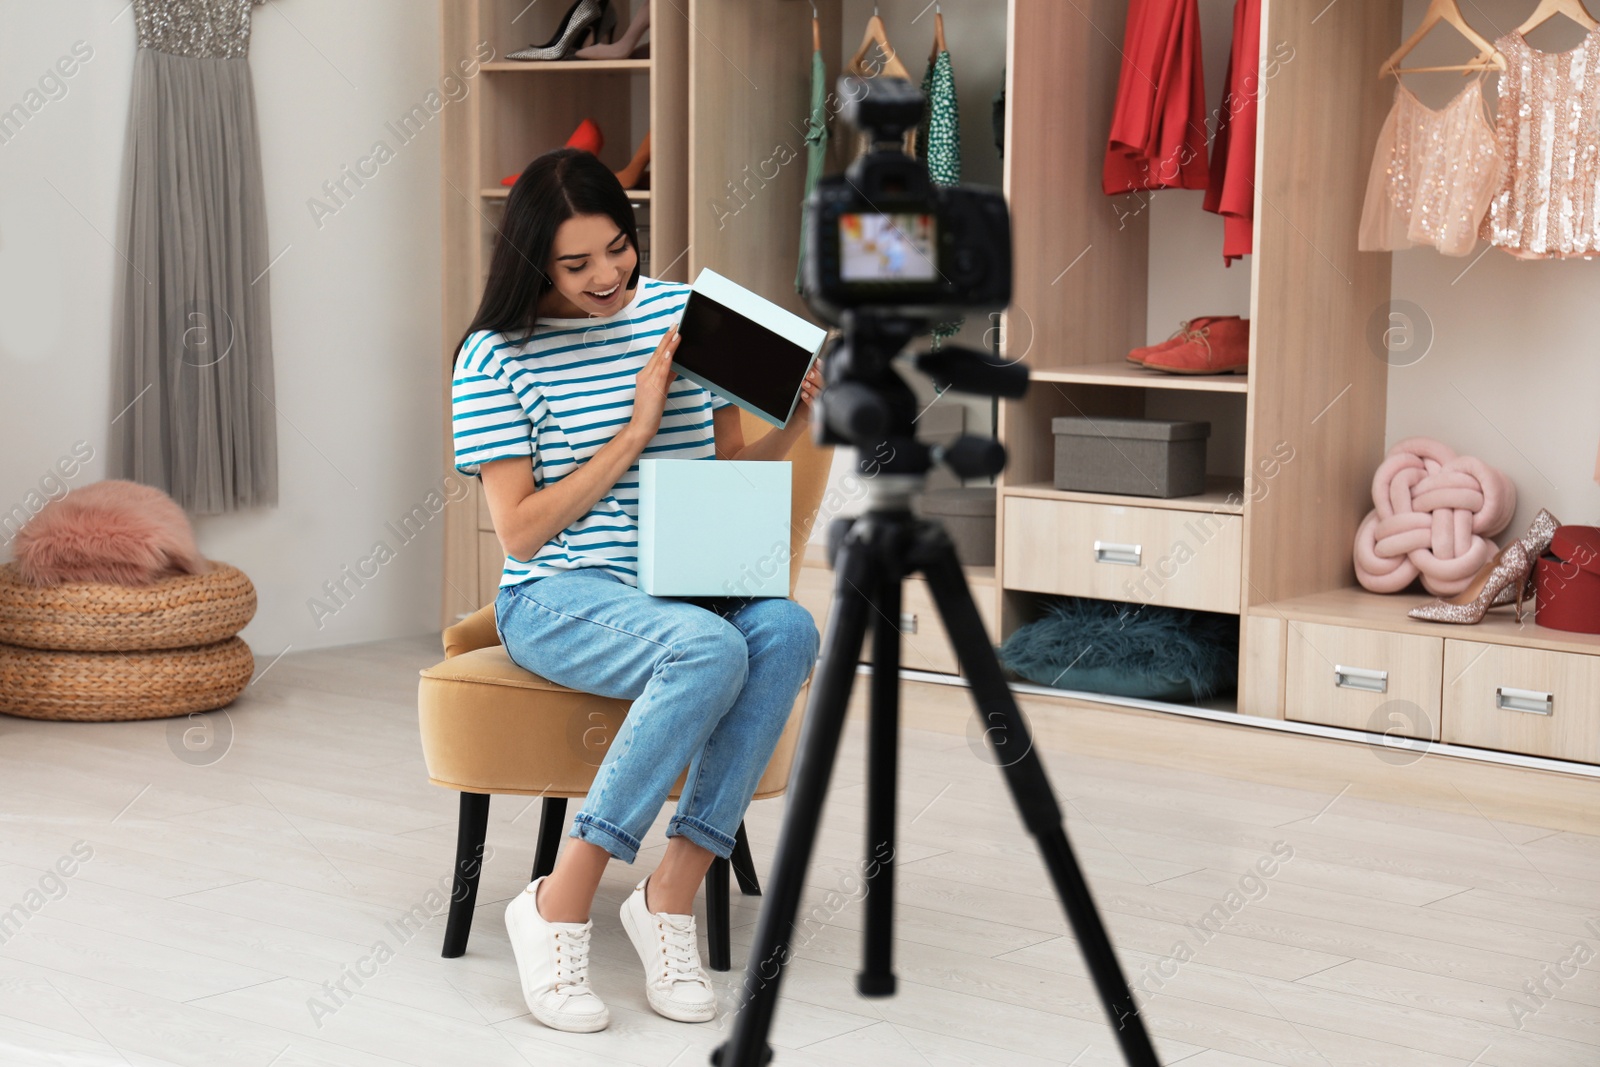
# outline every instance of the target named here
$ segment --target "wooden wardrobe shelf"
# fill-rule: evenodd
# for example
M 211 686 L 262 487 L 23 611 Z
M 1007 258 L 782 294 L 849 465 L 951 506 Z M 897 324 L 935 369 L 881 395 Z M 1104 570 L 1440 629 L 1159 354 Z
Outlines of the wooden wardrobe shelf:
M 1087 364 L 1069 368 L 1031 369 L 1032 380 L 1042 382 L 1087 384 L 1139 388 L 1247 393 L 1249 384 L 1248 376 L 1231 374 L 1215 375 L 1186 375 L 1168 374 L 1135 366 L 1125 360 Z
M 1600 656 L 1600 635 L 1574 633 L 1541 627 L 1534 623 L 1526 605 L 1523 623 L 1518 625 L 1511 607 L 1493 609 L 1479 624 L 1466 625 L 1430 623 L 1408 617 L 1408 609 L 1431 598 L 1425 591 L 1397 594 L 1376 594 L 1359 587 L 1347 587 L 1305 596 L 1250 606 L 1249 615 L 1461 640 Z
M 495 61 L 482 64 L 480 70 L 493 73 L 526 73 L 583 71 L 598 72 L 647 72 L 651 69 L 652 59 L 625 59 L 621 60 L 568 60 L 546 61 Z
M 1229 514 L 1243 514 L 1243 479 L 1208 475 L 1206 492 L 1194 496 L 1167 498 L 1062 490 L 1046 483 L 1007 484 L 1001 490 L 1003 495 L 1010 496 L 1128 506 Z
M 510 187 L 504 186 L 486 187 L 479 191 L 483 199 L 498 200 L 503 200 L 509 197 Z M 627 195 L 630 201 L 648 201 L 651 196 L 650 190 L 627 190 Z

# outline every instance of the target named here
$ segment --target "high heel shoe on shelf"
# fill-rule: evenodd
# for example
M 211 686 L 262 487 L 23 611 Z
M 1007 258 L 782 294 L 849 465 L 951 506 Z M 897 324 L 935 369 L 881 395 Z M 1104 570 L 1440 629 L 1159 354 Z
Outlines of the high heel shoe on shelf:
M 640 188 L 639 184 L 644 177 L 645 168 L 649 165 L 651 152 L 650 145 L 650 134 L 648 130 L 629 164 L 622 170 L 614 173 L 626 191 Z
M 1526 550 L 1534 564 L 1550 547 L 1556 529 L 1561 525 L 1560 521 L 1546 509 L 1541 509 L 1525 533 L 1518 539 Z M 1524 586 L 1523 597 L 1524 601 L 1533 601 L 1535 594 L 1535 576 L 1531 567 Z M 1516 591 L 1508 587 L 1502 590 L 1492 606 L 1496 607 L 1512 603 Z
M 543 45 L 535 45 L 507 54 L 507 60 L 532 61 L 553 61 L 567 58 L 577 47 L 582 46 L 585 36 L 592 36 L 595 44 L 599 43 L 601 34 L 610 30 L 613 34 L 617 16 L 610 0 L 575 0 L 564 15 L 554 36 Z
M 565 147 L 576 148 L 598 155 L 604 144 L 604 137 L 597 123 L 591 118 L 584 118 L 566 142 Z M 503 178 L 501 184 L 506 187 L 513 186 L 520 176 L 520 172 Z
M 1512 588 L 1517 622 L 1521 624 L 1527 583 L 1534 561 L 1520 540 L 1513 540 L 1481 569 L 1467 589 L 1449 599 L 1436 599 L 1420 605 L 1409 612 L 1410 617 L 1430 622 L 1472 624 L 1479 623 L 1505 589 Z
M 650 17 L 650 3 L 646 0 L 640 7 L 629 26 L 620 39 L 611 42 L 609 33 L 607 44 L 593 44 L 580 49 L 574 53 L 574 58 L 584 60 L 613 60 L 630 58 L 638 45 L 640 38 L 649 27 Z

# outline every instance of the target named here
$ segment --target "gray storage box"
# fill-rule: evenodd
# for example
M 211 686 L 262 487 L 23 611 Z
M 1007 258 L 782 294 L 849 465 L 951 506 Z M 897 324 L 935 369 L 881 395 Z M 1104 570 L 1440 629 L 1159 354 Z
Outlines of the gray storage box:
M 1108 417 L 1059 417 L 1051 420 L 1056 439 L 1054 486 L 1059 489 L 1169 498 L 1197 495 L 1205 491 L 1206 441 L 1210 433 L 1210 422 Z
M 995 561 L 995 488 L 989 486 L 931 490 L 913 497 L 913 511 L 922 517 L 939 520 L 952 539 L 959 561 L 965 566 L 992 566 Z

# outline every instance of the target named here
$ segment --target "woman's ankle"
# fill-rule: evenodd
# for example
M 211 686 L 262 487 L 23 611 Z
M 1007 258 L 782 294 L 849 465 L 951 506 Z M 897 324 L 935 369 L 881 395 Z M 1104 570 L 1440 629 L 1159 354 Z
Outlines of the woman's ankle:
M 592 900 L 579 906 L 580 902 L 569 899 L 561 893 L 559 884 L 550 892 L 546 892 L 550 885 L 550 875 L 538 882 L 535 894 L 535 905 L 539 916 L 547 922 L 582 923 L 589 921 L 589 912 Z

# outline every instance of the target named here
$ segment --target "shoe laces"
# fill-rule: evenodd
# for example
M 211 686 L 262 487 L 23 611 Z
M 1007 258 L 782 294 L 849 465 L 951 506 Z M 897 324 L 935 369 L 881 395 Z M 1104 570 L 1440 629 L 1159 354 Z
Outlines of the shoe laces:
M 1212 348 L 1208 340 L 1210 328 L 1209 324 L 1196 329 L 1186 331 L 1186 340 L 1203 346 L 1209 358 L 1212 354 Z
M 695 922 L 693 915 L 674 915 L 660 913 L 655 915 L 663 959 L 663 979 L 666 983 L 689 982 L 701 985 L 709 984 L 700 963 Z
M 570 997 L 593 994 L 589 984 L 588 973 L 591 938 L 591 928 L 586 925 L 576 930 L 559 930 L 554 934 L 555 948 L 556 978 L 552 988 L 557 994 Z

